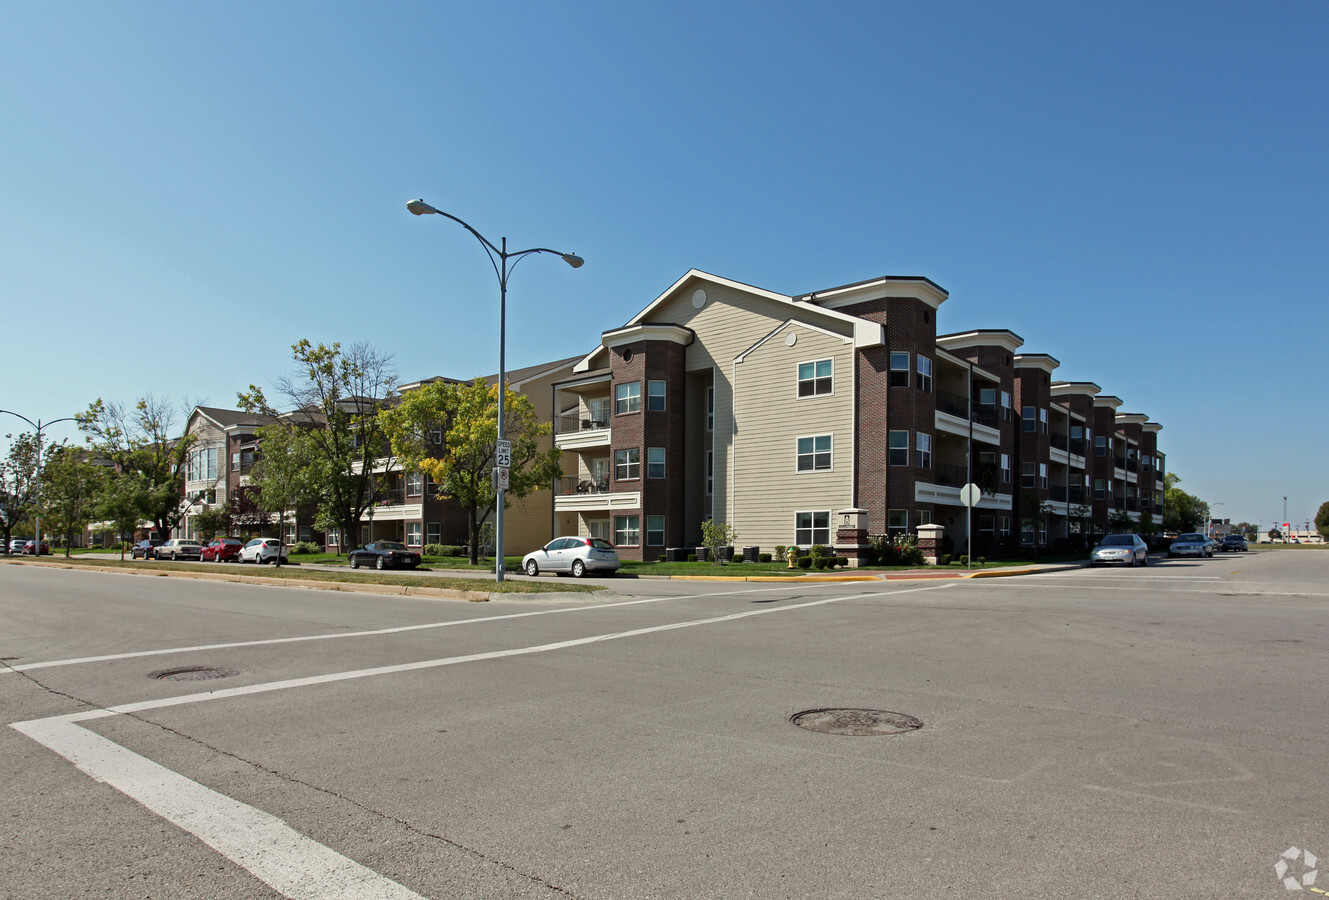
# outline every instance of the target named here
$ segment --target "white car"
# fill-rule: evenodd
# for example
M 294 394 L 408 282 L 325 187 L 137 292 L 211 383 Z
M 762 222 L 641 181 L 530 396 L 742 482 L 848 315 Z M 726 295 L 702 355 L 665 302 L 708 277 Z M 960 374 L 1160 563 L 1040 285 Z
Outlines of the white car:
M 1148 565 L 1148 548 L 1144 541 L 1136 534 L 1114 534 L 1104 536 L 1090 554 L 1090 565 L 1119 564 L 1134 566 L 1139 565 Z
M 613 575 L 620 565 L 616 550 L 612 544 L 600 538 L 576 537 L 558 537 L 538 550 L 528 554 L 523 558 L 522 567 L 526 574 L 532 576 L 550 572 L 557 574 L 570 573 L 577 577 L 583 577 L 590 572 L 603 572 Z
M 250 562 L 258 564 L 273 562 L 280 552 L 282 562 L 288 561 L 288 551 L 281 541 L 275 538 L 255 538 L 247 543 L 239 552 L 238 562 L 243 563 Z
M 168 560 L 187 559 L 200 560 L 202 546 L 199 541 L 183 539 L 172 539 L 157 547 L 154 553 L 156 560 Z

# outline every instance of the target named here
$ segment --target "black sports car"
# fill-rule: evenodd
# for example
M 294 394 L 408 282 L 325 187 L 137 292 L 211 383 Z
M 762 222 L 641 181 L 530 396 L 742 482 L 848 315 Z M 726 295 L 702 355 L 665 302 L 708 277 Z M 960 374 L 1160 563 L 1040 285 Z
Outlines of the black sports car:
M 358 549 L 350 551 L 348 555 L 350 567 L 354 569 L 362 565 L 373 566 L 378 569 L 393 568 L 416 568 L 422 559 L 419 553 L 409 550 L 399 541 L 382 540 L 370 543 Z

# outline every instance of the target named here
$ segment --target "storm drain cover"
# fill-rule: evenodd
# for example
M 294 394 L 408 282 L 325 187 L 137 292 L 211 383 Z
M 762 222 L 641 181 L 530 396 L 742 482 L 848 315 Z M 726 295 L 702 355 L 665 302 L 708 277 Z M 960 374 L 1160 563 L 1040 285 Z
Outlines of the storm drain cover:
M 202 681 L 219 679 L 234 676 L 240 674 L 238 670 L 228 668 L 208 667 L 184 667 L 153 673 L 153 677 L 158 680 L 177 681 Z
M 808 710 L 794 714 L 790 720 L 793 724 L 810 731 L 837 735 L 856 736 L 890 735 L 906 733 L 921 728 L 924 723 L 916 718 L 902 713 L 882 710 L 834 708 Z

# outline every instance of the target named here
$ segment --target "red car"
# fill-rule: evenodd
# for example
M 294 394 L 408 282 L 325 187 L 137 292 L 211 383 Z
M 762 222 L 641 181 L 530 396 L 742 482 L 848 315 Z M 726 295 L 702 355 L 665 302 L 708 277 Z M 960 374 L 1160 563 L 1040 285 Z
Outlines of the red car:
M 243 545 L 238 539 L 230 538 L 220 538 L 212 541 L 205 545 L 201 552 L 201 561 L 208 561 L 221 562 L 238 560 L 240 550 Z
M 36 551 L 36 546 L 34 540 L 27 540 L 23 546 L 21 555 L 35 555 Z M 40 555 L 50 555 L 51 552 L 48 543 L 42 540 L 40 547 Z

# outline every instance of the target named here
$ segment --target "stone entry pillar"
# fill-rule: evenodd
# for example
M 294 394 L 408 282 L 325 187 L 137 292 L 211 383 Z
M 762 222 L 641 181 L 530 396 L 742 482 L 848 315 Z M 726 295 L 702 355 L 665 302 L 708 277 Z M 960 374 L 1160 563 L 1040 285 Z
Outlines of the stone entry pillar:
M 833 514 L 837 523 L 833 548 L 836 556 L 842 556 L 848 558 L 850 567 L 860 567 L 871 548 L 867 532 L 867 510 L 858 508 L 849 508 L 837 511 Z
M 929 565 L 936 565 L 941 551 L 944 527 L 936 524 L 918 526 L 918 545 Z

